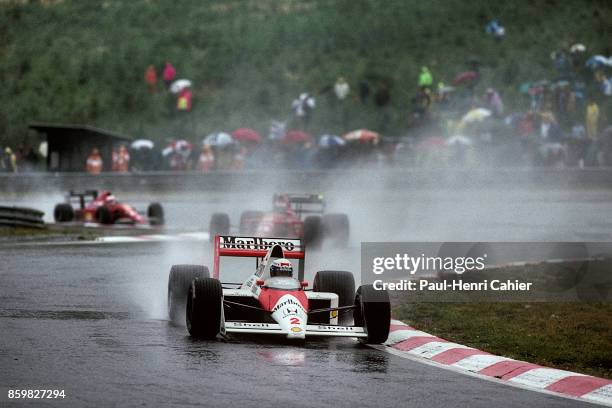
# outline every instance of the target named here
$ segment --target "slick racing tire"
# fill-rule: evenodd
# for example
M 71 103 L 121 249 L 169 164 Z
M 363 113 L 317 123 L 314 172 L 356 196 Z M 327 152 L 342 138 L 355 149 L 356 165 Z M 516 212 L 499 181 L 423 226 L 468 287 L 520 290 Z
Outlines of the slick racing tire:
M 100 206 L 96 211 L 95 218 L 98 223 L 107 225 L 112 224 L 113 224 L 114 220 L 114 218 L 112 213 L 108 208 L 104 206 Z
M 358 288 L 355 298 L 354 322 L 355 326 L 364 327 L 367 334 L 366 343 L 371 344 L 380 344 L 385 342 L 388 338 L 390 327 L 390 304 L 388 292 L 384 291 L 375 290 L 372 285 L 363 285 Z
M 74 218 L 74 212 L 73 208 L 70 204 L 66 203 L 60 203 L 55 206 L 54 211 L 54 218 L 55 222 L 71 222 Z
M 347 214 L 335 213 L 327 214 L 322 217 L 322 221 L 325 239 L 327 240 L 331 240 L 335 247 L 345 247 L 348 245 L 350 229 L 349 220 Z
M 240 223 L 239 230 L 241 235 L 249 236 L 254 235 L 260 222 L 262 217 L 263 217 L 264 213 L 260 211 L 244 211 L 241 215 L 240 219 Z
M 336 293 L 339 297 L 338 306 L 340 307 L 353 305 L 355 294 L 355 283 L 353 273 L 346 271 L 330 271 L 320 271 L 316 273 L 313 283 L 313 291 L 317 292 Z M 350 324 L 351 314 L 346 311 L 338 311 L 338 320 L 340 325 Z M 329 324 L 329 314 L 321 313 L 312 320 L 320 323 Z
M 304 221 L 304 242 L 307 248 L 314 249 L 318 249 L 321 247 L 323 235 L 323 230 L 322 226 L 321 217 L 317 216 L 307 216 Z
M 212 340 L 220 333 L 223 305 L 222 307 L 223 295 L 221 283 L 219 280 L 211 278 L 194 279 L 188 293 L 186 315 L 187 328 L 191 336 L 196 338 Z
M 228 235 L 230 228 L 230 219 L 228 214 L 224 213 L 214 213 L 211 218 L 209 226 L 210 240 L 213 241 L 216 235 Z
M 147 216 L 149 220 L 150 225 L 154 226 L 155 225 L 164 225 L 165 220 L 164 217 L 164 211 L 162 206 L 160 203 L 154 202 L 149 205 L 147 211 Z
M 185 322 L 185 311 L 187 300 L 187 295 L 192 281 L 197 278 L 201 279 L 210 277 L 209 269 L 205 266 L 199 265 L 173 265 L 170 271 L 168 283 L 168 311 L 170 319 L 173 323 Z

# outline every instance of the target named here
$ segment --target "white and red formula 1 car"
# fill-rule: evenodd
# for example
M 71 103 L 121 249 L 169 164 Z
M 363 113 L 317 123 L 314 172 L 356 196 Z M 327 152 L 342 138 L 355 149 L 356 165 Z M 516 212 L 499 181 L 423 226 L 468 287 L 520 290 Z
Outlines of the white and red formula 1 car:
M 390 305 L 388 292 L 375 290 L 371 285 L 361 285 L 355 293 L 354 276 L 348 271 L 319 271 L 315 276 L 312 288 L 308 290 L 308 284 L 304 279 L 304 263 L 305 253 L 300 239 L 220 236 L 214 238 L 214 270 L 211 278 L 207 266 L 195 265 L 175 265 L 171 268 L 168 286 L 168 309 L 171 320 L 175 322 L 181 320 L 184 311 L 187 328 L 192 337 L 211 339 L 230 333 L 278 334 L 291 339 L 304 339 L 310 336 L 355 337 L 367 343 L 376 344 L 386 341 L 389 333 Z M 220 282 L 220 262 L 222 257 L 256 257 L 256 270 L 242 283 Z M 288 276 L 271 276 L 270 269 L 280 262 L 286 262 L 287 269 L 293 270 L 289 260 L 298 261 L 298 277 Z

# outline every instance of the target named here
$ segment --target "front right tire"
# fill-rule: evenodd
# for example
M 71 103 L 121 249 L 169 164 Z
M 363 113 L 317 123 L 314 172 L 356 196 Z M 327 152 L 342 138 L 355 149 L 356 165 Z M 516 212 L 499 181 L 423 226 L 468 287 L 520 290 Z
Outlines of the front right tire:
M 367 334 L 366 343 L 371 344 L 380 344 L 385 342 L 389 336 L 391 315 L 390 310 L 390 302 L 387 290 L 375 290 L 372 285 L 363 285 L 358 288 L 355 298 L 355 305 L 354 316 L 355 326 L 364 327 Z
M 185 313 L 189 288 L 194 279 L 210 278 L 209 270 L 206 266 L 200 265 L 173 265 L 170 271 L 168 283 L 168 311 L 170 319 L 174 324 L 185 324 Z
M 197 338 L 211 340 L 215 339 L 221 330 L 223 307 L 223 295 L 221 281 L 212 278 L 194 279 L 189 289 L 187 302 L 186 315 L 187 328 L 191 336 Z

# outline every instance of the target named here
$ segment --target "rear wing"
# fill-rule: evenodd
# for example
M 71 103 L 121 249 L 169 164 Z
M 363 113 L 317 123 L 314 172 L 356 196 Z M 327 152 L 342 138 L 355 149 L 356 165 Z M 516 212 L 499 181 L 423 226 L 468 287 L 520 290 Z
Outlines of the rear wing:
M 77 192 L 72 190 L 71 189 L 67 195 L 67 200 L 68 202 L 72 202 L 74 198 L 78 198 L 81 209 L 85 207 L 85 198 L 90 196 L 92 200 L 95 200 L 98 196 L 98 190 L 86 190 L 81 192 Z
M 305 252 L 301 239 L 279 238 L 255 237 L 245 237 L 216 235 L 214 238 L 214 256 L 213 277 L 219 280 L 220 257 L 248 257 L 257 258 L 257 265 L 268 253 L 269 249 L 277 245 L 283 249 L 283 254 L 273 254 L 273 256 L 279 257 L 283 256 L 289 259 L 299 259 L 299 280 L 302 281 L 304 277 L 304 266 Z
M 276 207 L 288 201 L 292 209 L 296 212 L 298 216 L 302 214 L 320 214 L 324 213 L 325 207 L 325 202 L 323 194 L 301 194 L 287 193 L 285 194 L 275 194 L 273 198 L 273 205 Z

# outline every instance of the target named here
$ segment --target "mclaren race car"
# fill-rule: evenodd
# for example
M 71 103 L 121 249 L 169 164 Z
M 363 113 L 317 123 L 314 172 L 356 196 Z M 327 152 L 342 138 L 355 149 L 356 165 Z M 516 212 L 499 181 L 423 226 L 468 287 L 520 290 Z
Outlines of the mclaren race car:
M 168 309 L 171 320 L 178 323 L 184 318 L 190 335 L 197 338 L 211 339 L 231 333 L 275 334 L 291 339 L 304 339 L 311 336 L 350 337 L 358 338 L 367 343 L 378 344 L 386 341 L 389 333 L 390 309 L 388 292 L 375 290 L 372 285 L 361 285 L 356 292 L 353 274 L 343 271 L 319 271 L 315 276 L 312 289 L 304 279 L 304 251 L 301 240 L 280 238 L 216 236 L 214 240 L 214 261 L 212 278 L 207 267 L 199 265 L 173 265 L 170 271 L 168 286 Z M 243 283 L 221 282 L 220 277 L 220 265 L 222 257 L 246 257 L 255 258 L 254 272 L 245 274 L 246 278 Z M 298 264 L 297 276 L 293 276 L 293 262 Z
M 323 196 L 319 194 L 275 194 L 273 198 L 273 209 L 269 212 L 247 210 L 240 215 L 239 235 L 253 235 L 258 237 L 273 236 L 288 238 L 302 238 L 309 248 L 318 248 L 324 240 L 328 240 L 337 246 L 346 246 L 349 239 L 349 220 L 346 214 L 338 213 L 325 213 L 325 202 Z M 214 213 L 210 221 L 209 230 L 211 238 L 217 235 L 228 235 L 230 231 L 230 217 L 225 213 Z
M 70 191 L 67 195 L 66 202 L 57 204 L 54 209 L 54 216 L 55 222 L 70 222 L 74 221 L 83 222 L 95 222 L 101 224 L 137 224 L 164 225 L 164 214 L 163 207 L 158 203 L 152 203 L 148 207 L 146 216 L 142 215 L 130 205 L 118 202 L 113 194 L 109 191 L 88 190 L 83 192 L 78 192 Z

